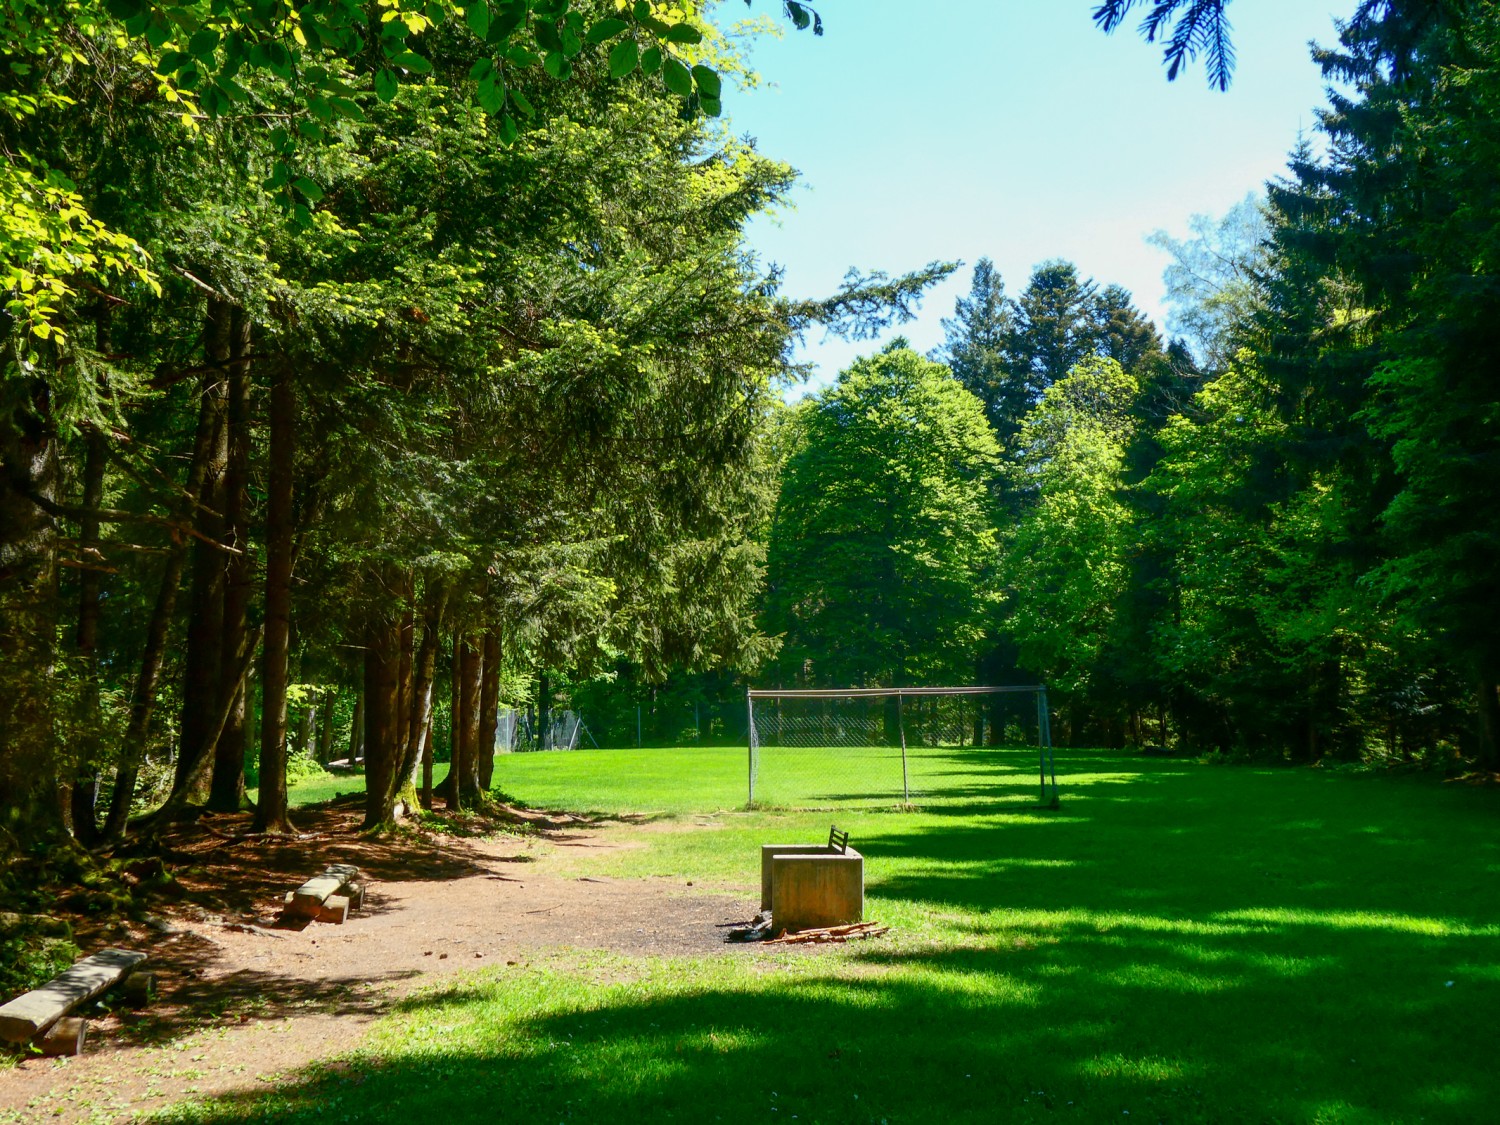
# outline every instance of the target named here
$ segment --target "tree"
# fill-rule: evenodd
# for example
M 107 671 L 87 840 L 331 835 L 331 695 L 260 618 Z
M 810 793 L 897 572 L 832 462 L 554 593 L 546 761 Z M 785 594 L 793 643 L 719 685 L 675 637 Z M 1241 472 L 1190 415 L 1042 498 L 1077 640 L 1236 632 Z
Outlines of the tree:
M 979 398 L 1003 450 L 1010 447 L 1023 417 L 1033 406 L 1027 380 L 1017 377 L 1010 355 L 1015 329 L 1015 315 L 1011 301 L 1006 297 L 1003 280 L 989 258 L 981 258 L 975 266 L 969 296 L 956 299 L 954 318 L 942 320 L 946 341 L 932 358 L 945 363 L 962 386 Z
M 196 116 L 245 119 L 267 130 L 276 148 L 267 184 L 302 226 L 324 194 L 301 144 L 326 142 L 337 133 L 336 122 L 363 119 L 360 96 L 371 91 L 383 102 L 392 99 L 402 84 L 432 73 L 437 55 L 456 48 L 475 82 L 474 101 L 497 118 L 497 135 L 508 144 L 536 114 L 518 78 L 539 69 L 557 81 L 569 78 L 581 57 L 607 51 L 607 70 L 616 80 L 639 71 L 682 100 L 688 113 L 720 113 L 721 80 L 697 5 L 686 0 L 670 9 L 645 1 L 608 7 L 569 0 L 428 0 L 422 3 L 385 0 L 373 11 L 358 0 L 314 0 L 306 4 L 208 3 L 196 0 L 13 0 L 0 18 L 0 53 L 16 61 L 0 94 L 0 140 L 43 108 L 61 107 L 57 72 L 103 66 L 119 49 L 149 60 L 155 88 L 192 132 Z M 9 312 L 40 340 L 66 338 L 56 314 L 81 283 L 97 287 L 156 282 L 148 259 L 134 239 L 98 220 L 88 205 L 89 190 L 30 145 L 10 143 L 0 171 L 0 202 L 10 219 L 0 230 L 0 256 L 10 288 Z M 259 76 L 272 76 L 293 94 L 286 112 L 262 121 L 253 87 Z M 822 34 L 821 17 L 805 4 L 782 0 L 792 25 Z
M 1134 426 L 1130 411 L 1139 392 L 1139 382 L 1111 358 L 1090 358 L 1048 389 L 1021 429 L 1021 458 L 1013 471 L 1037 498 L 1004 538 L 1005 575 L 1010 591 L 1006 627 L 1018 641 L 1021 664 L 1085 705 L 1099 705 L 1102 659 L 1112 639 L 1114 616 L 1130 575 L 1128 559 L 1135 537 L 1132 512 L 1122 497 L 1125 456 Z
M 1239 347 L 1251 342 L 1242 336 L 1251 328 L 1258 298 L 1257 280 L 1272 268 L 1268 243 L 1270 229 L 1265 216 L 1265 202 L 1250 194 L 1219 219 L 1197 213 L 1189 219 L 1190 238 L 1175 240 L 1164 231 L 1155 231 L 1147 241 L 1173 257 L 1163 274 L 1168 303 L 1173 307 L 1166 326 L 1186 339 L 1198 364 L 1207 372 L 1223 372 Z
M 1037 402 L 1048 387 L 1064 377 L 1078 363 L 1097 350 L 1100 342 L 1099 325 L 1095 315 L 1099 295 L 1097 283 L 1080 277 L 1074 264 L 1055 259 L 1037 266 L 1016 302 L 1015 321 L 1011 346 L 1013 361 L 1026 382 L 1033 403 Z
M 1226 91 L 1233 71 L 1235 57 L 1226 10 L 1229 0 L 1103 0 L 1095 10 L 1094 21 L 1108 34 L 1119 28 L 1131 10 L 1143 3 L 1149 3 L 1150 9 L 1141 23 L 1141 35 L 1149 42 L 1165 39 L 1164 58 L 1169 80 L 1175 80 L 1185 64 L 1192 61 L 1201 53 L 1205 55 L 1205 65 L 1210 84 Z
M 827 390 L 799 408 L 794 451 L 786 464 L 771 530 L 768 563 L 767 628 L 786 634 L 779 664 L 784 680 L 841 685 L 935 683 L 967 677 L 995 605 L 995 524 L 987 481 L 997 470 L 998 449 L 978 399 L 958 385 L 945 368 L 918 356 L 899 340 L 880 353 L 855 363 Z

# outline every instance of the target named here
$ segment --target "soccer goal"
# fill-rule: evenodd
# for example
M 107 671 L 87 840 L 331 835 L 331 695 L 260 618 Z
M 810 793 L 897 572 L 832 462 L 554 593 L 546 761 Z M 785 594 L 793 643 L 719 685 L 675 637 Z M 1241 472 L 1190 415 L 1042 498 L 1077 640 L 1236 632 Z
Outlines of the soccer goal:
M 1057 789 L 1045 685 L 1002 687 L 949 687 L 747 691 L 749 802 L 798 807 L 836 807 L 850 804 L 1018 798 L 1036 791 L 1025 777 L 1038 777 L 1042 804 L 1056 805 Z

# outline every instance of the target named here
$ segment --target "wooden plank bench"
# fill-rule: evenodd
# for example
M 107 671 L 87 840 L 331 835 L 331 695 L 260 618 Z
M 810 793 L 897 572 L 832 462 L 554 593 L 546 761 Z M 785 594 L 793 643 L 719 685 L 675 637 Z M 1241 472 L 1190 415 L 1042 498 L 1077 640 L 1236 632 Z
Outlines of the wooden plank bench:
M 148 956 L 144 953 L 115 948 L 107 948 L 80 961 L 42 987 L 17 997 L 0 1007 L 0 1040 L 12 1043 L 23 1043 L 36 1038 L 61 1020 L 76 1006 L 100 995 L 123 980 Z M 82 1028 L 74 1028 L 71 1038 L 81 1050 L 84 1034 Z
M 359 874 L 357 866 L 343 864 L 329 864 L 322 873 L 308 880 L 296 890 L 288 893 L 285 898 L 285 913 L 289 917 L 342 924 L 346 919 L 349 910 L 363 908 L 363 886 L 357 882 Z

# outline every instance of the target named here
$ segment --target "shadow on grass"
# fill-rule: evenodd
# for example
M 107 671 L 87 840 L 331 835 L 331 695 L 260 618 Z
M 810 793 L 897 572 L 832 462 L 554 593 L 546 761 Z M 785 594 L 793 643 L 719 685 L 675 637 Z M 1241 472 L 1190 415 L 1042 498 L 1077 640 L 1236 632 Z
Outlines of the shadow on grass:
M 845 963 L 795 959 L 785 973 L 719 973 L 710 985 L 684 985 L 682 967 L 657 963 L 642 979 L 604 986 L 584 996 L 563 976 L 520 970 L 419 997 L 401 1005 L 401 1033 L 379 1058 L 363 1057 L 283 1083 L 274 1094 L 248 1094 L 182 1113 L 196 1121 L 310 1120 L 351 1113 L 360 1121 L 577 1121 L 980 1122 L 1042 1119 L 1188 1121 L 1481 1120 L 1500 1092 L 1489 1056 L 1490 1003 L 1500 998 L 1495 981 L 1464 980 L 1464 991 L 1443 987 L 1455 956 L 1492 963 L 1500 951 L 1495 935 L 1435 939 L 1387 928 L 1350 929 L 1308 917 L 1273 925 L 1245 924 L 1210 933 L 1151 920 L 1104 929 L 1079 921 L 981 948 L 908 950 L 868 947 Z
M 566 972 L 518 967 L 402 1002 L 374 1049 L 260 1091 L 178 1111 L 184 1121 L 284 1120 L 597 1122 L 627 1120 L 820 1122 L 1169 1121 L 1467 1122 L 1492 1119 L 1500 1097 L 1500 1070 L 1493 1066 L 1494 1012 L 1500 1009 L 1500 902 L 1492 876 L 1500 859 L 1492 801 L 1421 786 L 1328 782 L 1305 771 L 1230 771 L 1096 754 L 1082 763 L 1060 813 L 1018 817 L 976 785 L 976 798 L 856 841 L 868 861 L 870 916 L 885 910 L 933 922 L 893 941 L 780 956 L 752 947 L 709 962 L 585 960 Z

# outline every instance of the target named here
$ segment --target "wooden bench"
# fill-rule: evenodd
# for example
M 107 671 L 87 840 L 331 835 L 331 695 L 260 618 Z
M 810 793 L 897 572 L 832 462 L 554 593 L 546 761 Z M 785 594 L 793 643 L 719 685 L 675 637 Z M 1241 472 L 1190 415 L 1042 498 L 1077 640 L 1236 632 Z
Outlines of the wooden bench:
M 115 948 L 107 948 L 80 961 L 44 986 L 19 996 L 0 1007 L 0 1040 L 17 1044 L 40 1039 L 44 1054 L 76 1054 L 81 1052 L 86 1032 L 86 1020 L 64 1018 L 77 1006 L 100 995 L 121 982 L 148 956 L 144 953 Z
M 359 873 L 356 866 L 344 864 L 329 864 L 322 873 L 308 880 L 296 890 L 288 893 L 284 899 L 286 917 L 341 924 L 346 921 L 349 910 L 362 909 L 364 892 L 363 887 L 358 881 Z

